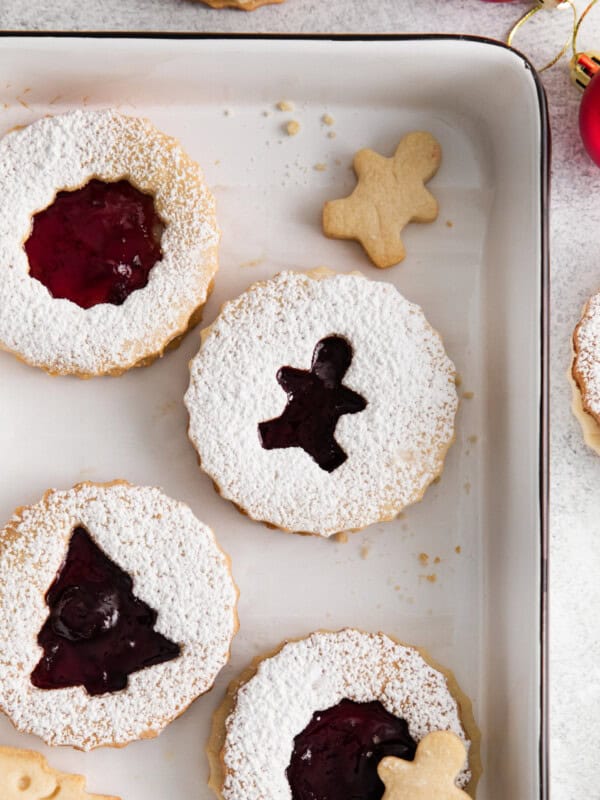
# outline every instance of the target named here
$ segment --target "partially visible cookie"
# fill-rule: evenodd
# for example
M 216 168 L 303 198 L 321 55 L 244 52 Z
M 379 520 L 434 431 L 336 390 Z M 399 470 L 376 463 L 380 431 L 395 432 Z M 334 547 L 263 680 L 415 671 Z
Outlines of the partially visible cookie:
M 65 774 L 51 768 L 44 757 L 39 753 L 32 751 L 0 746 L 0 800 L 120 800 L 116 797 L 86 793 L 86 780 L 81 776 Z
M 581 318 L 573 333 L 572 341 L 573 357 L 569 377 L 572 388 L 572 410 L 580 424 L 586 444 L 600 454 L 600 291 L 589 299 L 583 310 Z
M 228 8 L 233 8 L 248 11 L 252 11 L 264 5 L 273 4 L 278 4 L 283 2 L 286 0 L 200 0 L 210 6 L 217 9 Z
M 215 713 L 207 751 L 211 770 L 209 784 L 220 800 L 337 800 L 378 797 L 377 765 L 389 755 L 411 761 L 420 742 L 432 731 L 452 731 L 462 743 L 463 758 L 455 773 L 456 787 L 466 787 L 473 798 L 480 773 L 479 734 L 468 698 L 463 694 L 451 672 L 434 663 L 424 651 L 398 642 L 385 634 L 346 629 L 336 632 L 318 631 L 303 639 L 285 642 L 274 652 L 256 660 L 229 688 L 224 701 Z
M 361 244 L 374 264 L 380 268 L 390 267 L 404 260 L 405 250 L 401 237 L 402 230 L 410 222 L 430 222 L 436 219 L 438 212 L 438 203 L 424 185 L 436 173 L 441 161 L 441 147 L 432 134 L 425 132 L 412 132 L 401 140 L 393 157 L 387 158 L 369 149 L 359 150 L 352 163 L 359 182 L 351 195 L 345 198 L 325 203 L 323 211 L 323 228 L 326 235 L 332 238 L 356 240 Z

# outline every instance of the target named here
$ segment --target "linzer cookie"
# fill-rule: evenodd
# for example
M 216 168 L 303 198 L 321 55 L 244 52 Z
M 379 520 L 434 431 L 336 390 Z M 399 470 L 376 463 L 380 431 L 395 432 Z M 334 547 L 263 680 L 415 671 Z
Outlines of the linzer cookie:
M 37 505 L 18 509 L 0 536 L 0 706 L 20 731 L 37 735 L 52 745 L 68 745 L 87 750 L 104 745 L 122 746 L 137 739 L 154 737 L 198 697 L 210 689 L 219 671 L 228 661 L 231 642 L 237 628 L 237 591 L 230 573 L 229 560 L 219 548 L 210 529 L 196 519 L 189 508 L 154 489 L 118 481 L 111 484 L 82 483 L 68 491 L 48 491 Z
M 0 799 L 7 800 L 117 800 L 120 798 L 89 794 L 86 790 L 86 781 L 82 776 L 65 774 L 51 768 L 44 757 L 37 752 L 0 746 Z
M 441 474 L 445 455 L 453 439 L 457 401 L 454 366 L 446 354 L 439 334 L 430 326 L 420 308 L 404 299 L 392 285 L 371 281 L 358 274 L 341 275 L 321 270 L 310 273 L 283 273 L 266 282 L 253 285 L 237 299 L 226 303 L 214 324 L 203 335 L 201 350 L 191 363 L 191 380 L 185 399 L 190 416 L 189 433 L 203 467 L 222 495 L 251 517 L 286 530 L 327 536 L 393 518 L 407 505 L 420 500 L 429 484 Z
M 0 285 L 0 347 L 53 374 L 73 374 L 82 377 L 121 373 L 131 367 L 145 365 L 161 354 L 198 321 L 217 269 L 218 232 L 213 198 L 198 167 L 174 139 L 158 131 L 149 121 L 110 111 L 76 111 L 43 119 L 8 134 L 0 142 Z
M 323 228 L 326 235 L 332 238 L 356 240 L 362 245 L 372 262 L 379 268 L 391 267 L 405 259 L 405 249 L 401 237 L 402 230 L 410 222 L 430 222 L 436 219 L 438 212 L 438 203 L 424 185 L 437 172 L 441 159 L 441 146 L 431 134 L 424 132 L 414 132 L 404 136 L 391 159 L 364 148 L 355 155 L 353 166 L 359 183 L 349 197 L 325 203 L 323 214 Z
M 580 320 L 574 331 L 572 340 L 573 350 L 573 357 L 569 376 L 572 388 L 572 409 L 581 426 L 586 444 L 600 454 L 600 292 L 591 297 L 585 306 Z
M 316 632 L 305 639 L 286 643 L 274 653 L 256 661 L 229 689 L 225 701 L 215 714 L 208 752 L 211 768 L 210 784 L 221 800 L 292 800 L 346 800 L 351 797 L 374 798 L 383 796 L 384 788 L 377 769 L 390 758 L 421 762 L 419 746 L 434 731 L 451 731 L 462 744 L 463 757 L 456 772 L 456 787 L 466 787 L 473 796 L 481 769 L 479 755 L 479 733 L 472 715 L 470 702 L 461 691 L 451 673 L 432 663 L 427 655 L 413 647 L 400 644 L 387 636 L 348 629 L 334 633 Z

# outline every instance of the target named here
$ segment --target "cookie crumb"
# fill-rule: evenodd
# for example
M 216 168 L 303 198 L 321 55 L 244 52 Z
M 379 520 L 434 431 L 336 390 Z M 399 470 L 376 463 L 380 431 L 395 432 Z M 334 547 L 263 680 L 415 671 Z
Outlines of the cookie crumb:
M 216 166 L 220 165 L 221 161 L 220 159 L 217 159 L 213 162 L 215 166 Z
M 455 548 L 455 552 L 456 554 L 460 554 L 462 551 L 462 549 L 460 545 L 457 545 Z
M 427 553 L 421 552 L 418 557 L 420 562 L 423 566 L 427 565 L 429 561 L 429 556 Z
M 476 435 L 469 435 L 467 441 L 472 444 L 473 444 L 477 443 L 478 439 L 478 436 Z
M 431 583 L 435 583 L 437 580 L 437 575 L 434 573 L 430 573 L 432 574 L 422 575 L 418 577 L 423 578 L 426 580 Z
M 445 224 L 446 224 L 446 227 L 451 228 L 453 228 L 454 224 L 451 220 L 447 220 Z
M 280 111 L 285 112 L 289 112 L 293 111 L 295 107 L 293 103 L 290 101 L 281 100 L 276 104 L 276 108 Z
M 327 133 L 327 137 L 330 139 L 335 139 L 337 134 L 336 133 L 335 131 L 330 131 Z
M 323 172 L 327 170 L 327 166 L 325 163 L 319 162 L 314 165 L 313 169 L 316 171 Z
M 344 544 L 348 542 L 348 536 L 347 532 L 340 532 L 336 534 L 335 534 L 334 538 L 336 542 Z
M 368 558 L 370 551 L 370 545 L 369 543 L 365 543 L 361 546 L 360 551 L 360 555 L 363 560 L 365 560 Z
M 434 559 L 434 564 L 438 564 L 441 563 L 441 558 L 438 556 L 437 555 Z
M 285 125 L 285 129 L 289 137 L 290 136 L 294 136 L 298 134 L 300 130 L 300 122 L 292 120 Z
M 462 393 L 462 398 L 466 400 L 470 400 L 474 398 L 474 392 L 472 391 L 466 391 Z
M 455 385 L 457 388 L 461 386 L 462 384 L 462 378 L 461 374 L 457 372 L 455 375 Z
M 328 126 L 332 126 L 335 124 L 335 120 L 330 114 L 326 113 L 324 114 L 323 114 L 321 118 L 323 123 Z
M 240 268 L 253 267 L 260 265 L 262 263 L 263 259 L 259 258 L 247 261 L 240 264 Z

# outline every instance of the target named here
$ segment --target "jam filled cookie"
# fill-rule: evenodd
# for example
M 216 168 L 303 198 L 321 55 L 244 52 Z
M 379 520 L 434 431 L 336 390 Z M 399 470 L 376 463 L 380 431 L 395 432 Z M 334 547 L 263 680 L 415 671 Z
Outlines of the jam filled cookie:
M 283 529 L 326 536 L 395 517 L 406 505 L 420 500 L 429 484 L 441 474 L 445 455 L 453 439 L 457 398 L 454 366 L 446 354 L 439 334 L 431 328 L 420 308 L 404 299 L 392 285 L 371 281 L 358 274 L 340 275 L 323 270 L 310 273 L 283 273 L 266 282 L 255 284 L 237 299 L 226 304 L 214 324 L 203 335 L 203 345 L 191 364 L 191 381 L 185 399 L 190 416 L 189 433 L 203 467 L 221 493 L 251 517 Z
M 596 293 L 586 304 L 581 318 L 573 333 L 573 358 L 569 376 L 572 388 L 572 409 L 581 426 L 586 444 L 600 455 L 600 293 Z
M 198 697 L 210 689 L 219 671 L 228 661 L 231 642 L 237 628 L 237 591 L 230 573 L 229 560 L 219 548 L 210 529 L 196 519 L 189 508 L 154 489 L 118 481 L 111 484 L 81 484 L 68 491 L 48 491 L 37 505 L 18 509 L 0 536 L 0 706 L 20 731 L 36 734 L 52 745 L 68 745 L 86 750 L 105 745 L 121 746 L 137 739 L 154 737 Z
M 336 633 L 316 632 L 305 639 L 285 644 L 274 654 L 258 660 L 229 690 L 225 701 L 215 714 L 208 752 L 211 768 L 210 784 L 221 800 L 344 800 L 353 796 L 362 800 L 381 800 L 385 790 L 377 770 L 382 759 L 393 757 L 412 762 L 422 739 L 434 731 L 452 731 L 465 745 L 469 758 L 461 763 L 456 783 L 474 793 L 480 770 L 478 730 L 473 719 L 470 702 L 460 690 L 452 674 L 431 663 L 427 656 L 413 647 L 402 645 L 382 634 L 370 634 L 348 629 Z
M 55 374 L 73 374 L 83 378 L 103 374 L 120 374 L 131 367 L 151 363 L 198 321 L 217 269 L 218 230 L 213 197 L 204 183 L 200 168 L 183 151 L 176 140 L 158 131 L 149 121 L 106 111 L 76 111 L 43 119 L 8 134 L 0 142 L 0 174 L 3 190 L 0 194 L 0 345 L 26 362 Z
M 119 800 L 119 798 L 96 795 L 87 793 L 85 779 L 81 776 L 62 773 L 51 768 L 44 757 L 37 752 L 0 746 L 0 799 L 5 800 L 61 800 Z

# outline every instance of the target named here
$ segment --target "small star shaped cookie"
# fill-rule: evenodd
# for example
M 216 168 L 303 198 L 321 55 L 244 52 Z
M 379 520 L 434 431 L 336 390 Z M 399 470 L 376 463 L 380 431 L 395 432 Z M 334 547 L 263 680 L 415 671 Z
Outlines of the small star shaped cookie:
M 470 800 L 469 795 L 455 785 L 455 779 L 462 769 L 466 758 L 466 749 L 461 740 L 451 731 L 435 731 L 424 737 L 418 745 L 415 757 L 412 762 L 390 756 L 382 759 L 378 766 L 378 773 L 386 788 L 383 800 Z
M 430 222 L 436 219 L 438 212 L 438 203 L 424 185 L 437 172 L 441 159 L 441 147 L 435 138 L 428 132 L 412 132 L 401 140 L 393 157 L 387 158 L 369 149 L 360 150 L 355 156 L 353 166 L 359 182 L 350 196 L 325 203 L 323 211 L 323 230 L 330 238 L 353 239 L 359 241 L 375 265 L 380 268 L 394 266 L 405 258 L 405 250 L 400 233 L 409 222 Z
M 118 798 L 88 794 L 85 790 L 86 780 L 80 776 L 64 774 L 52 769 L 41 754 L 31 751 L 0 746 L 0 800 L 119 800 Z

